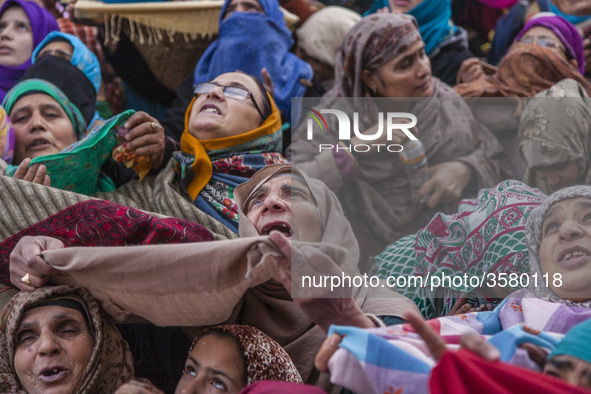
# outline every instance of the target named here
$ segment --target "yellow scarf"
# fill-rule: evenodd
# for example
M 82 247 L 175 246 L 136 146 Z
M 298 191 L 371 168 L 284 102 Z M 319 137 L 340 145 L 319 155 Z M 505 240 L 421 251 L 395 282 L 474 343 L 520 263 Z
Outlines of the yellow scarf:
M 258 128 L 246 133 L 234 136 L 207 140 L 200 140 L 189 133 L 188 128 L 191 111 L 196 98 L 194 98 L 189 105 L 185 114 L 185 128 L 181 138 L 181 150 L 186 153 L 193 155 L 195 160 L 192 166 L 193 174 L 193 179 L 186 189 L 194 201 L 199 193 L 212 177 L 213 171 L 212 165 L 207 151 L 222 149 L 240 145 L 241 144 L 255 139 L 262 136 L 272 134 L 281 128 L 281 119 L 279 111 L 276 106 L 273 99 L 268 95 L 271 103 L 272 113 Z

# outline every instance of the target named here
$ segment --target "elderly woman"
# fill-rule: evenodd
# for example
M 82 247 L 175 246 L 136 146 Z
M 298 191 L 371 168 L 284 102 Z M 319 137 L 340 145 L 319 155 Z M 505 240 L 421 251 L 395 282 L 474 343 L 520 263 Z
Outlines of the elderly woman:
M 583 76 L 585 63 L 582 40 L 575 27 L 563 17 L 549 13 L 540 13 L 531 19 L 518 34 L 514 42 L 499 64 L 498 68 L 490 75 L 485 75 L 473 81 L 454 86 L 455 90 L 463 97 L 530 97 L 566 78 L 570 78 L 580 83 L 588 93 L 591 93 L 591 85 Z
M 489 53 L 489 60 L 491 64 L 498 64 L 510 47 L 515 39 L 516 34 L 523 29 L 524 26 L 530 19 L 534 15 L 541 12 L 546 13 L 550 12 L 560 16 L 576 27 L 583 39 L 585 48 L 588 48 L 590 43 L 586 28 L 591 10 L 591 1 L 587 0 L 578 1 L 560 0 L 533 0 L 528 2 L 517 2 L 504 17 L 499 19 L 495 28 L 495 33 L 491 49 Z M 589 49 L 585 49 L 585 58 L 589 57 Z
M 25 393 L 109 393 L 134 376 L 134 370 L 129 347 L 110 320 L 101 312 L 97 303 L 85 289 L 66 286 L 56 286 L 16 294 L 2 311 L 0 322 L 0 335 L 2 344 L 0 362 L 0 392 Z
M 292 34 L 285 22 L 277 0 L 227 0 L 222 7 L 219 17 L 218 39 L 211 44 L 200 58 L 194 71 L 193 78 L 185 81 L 177 93 L 180 98 L 167 113 L 167 119 L 163 120 L 166 132 L 174 138 L 178 139 L 180 134 L 178 129 L 179 119 L 191 98 L 191 86 L 197 83 L 208 82 L 222 74 L 239 70 L 260 78 L 268 79 L 264 82 L 284 117 L 291 117 L 291 98 L 304 96 L 307 88 L 312 86 L 313 71 L 309 64 L 299 58 L 289 51 L 293 44 Z M 268 80 L 272 80 L 272 89 Z
M 589 133 L 589 125 L 591 121 L 591 112 L 589 108 L 589 97 L 582 85 L 571 79 L 565 79 L 552 87 L 537 94 L 533 99 L 529 100 L 521 117 L 518 136 L 520 153 L 526 164 L 525 182 L 547 193 L 551 193 L 567 186 L 578 184 L 591 185 L 591 165 L 588 158 L 591 153 L 591 137 Z
M 110 178 L 101 174 L 100 169 L 110 156 L 113 149 L 117 144 L 117 139 L 111 130 L 118 126 L 138 121 L 154 121 L 148 114 L 140 113 L 131 116 L 131 111 L 110 119 L 85 137 L 86 129 L 84 119 L 78 108 L 56 87 L 50 83 L 39 79 L 28 79 L 18 84 L 9 91 L 3 102 L 14 129 L 15 141 L 14 166 L 8 168 L 7 173 L 18 179 L 69 190 L 89 195 L 99 190 L 114 190 L 115 186 Z M 158 132 L 148 124 L 136 131 L 134 135 L 127 140 L 131 142 L 139 137 L 144 137 L 135 142 L 151 156 L 151 165 L 159 166 L 158 160 L 162 161 L 162 150 L 159 146 Z M 134 151 L 138 154 L 145 153 L 138 148 Z
M 57 23 L 54 18 L 49 12 L 34 1 L 12 0 L 6 0 L 0 8 L 0 46 L 5 48 L 0 55 L 0 92 L 0 101 L 4 99 L 5 94 L 17 83 L 31 64 L 31 55 L 34 49 L 45 37 L 50 32 L 59 30 Z
M 443 211 L 455 208 L 460 198 L 475 194 L 478 189 L 491 186 L 500 181 L 502 168 L 495 156 L 501 154 L 501 148 L 493 135 L 475 122 L 468 108 L 451 88 L 432 76 L 430 64 L 415 18 L 404 14 L 376 14 L 365 17 L 349 32 L 338 55 L 335 86 L 326 94 L 316 108 L 338 108 L 351 116 L 354 111 L 359 113 L 359 129 L 366 134 L 374 134 L 379 112 L 398 111 L 403 108 L 417 117 L 418 136 L 425 146 L 428 163 L 427 180 L 414 194 L 399 155 L 374 148 L 368 152 L 347 151 L 352 145 L 370 143 L 354 136 L 350 141 L 337 141 L 336 117 L 325 115 L 329 131 L 315 134 L 313 140 L 308 140 L 304 124 L 294 133 L 290 159 L 312 176 L 323 180 L 339 195 L 348 218 L 352 221 L 364 256 L 377 254 L 386 245 L 405 235 L 412 233 L 427 223 L 436 210 Z M 403 144 L 408 137 L 398 129 L 390 140 L 386 140 L 386 133 L 372 144 Z M 319 151 L 320 144 L 332 144 L 333 149 Z M 434 100 L 409 100 L 408 98 L 438 98 Z M 405 98 L 397 101 L 390 97 Z
M 495 335 L 489 342 L 497 347 L 496 359 L 532 369 L 540 369 L 536 365 L 533 351 L 531 360 L 518 346 L 527 341 L 551 350 L 559 343 L 556 336 L 547 334 L 564 334 L 579 323 L 587 321 L 591 318 L 591 278 L 589 265 L 591 242 L 591 186 L 573 186 L 559 191 L 551 195 L 540 205 L 530 212 L 526 229 L 526 240 L 529 252 L 530 275 L 521 283 L 529 287 L 515 292 L 493 311 L 464 314 L 439 318 L 429 324 L 443 339 L 429 339 L 427 347 L 432 348 L 433 343 L 445 349 L 444 343 L 458 343 L 451 339 L 461 333 L 477 333 L 483 335 Z M 334 327 L 330 330 L 345 336 L 340 346 L 350 351 L 346 356 L 342 354 L 329 365 L 330 370 L 339 372 L 333 376 L 333 382 L 360 392 L 370 392 L 361 381 L 371 381 L 379 391 L 387 389 L 388 385 L 398 381 L 397 386 L 413 392 L 426 392 L 427 380 L 434 364 L 431 356 L 439 359 L 445 350 L 429 354 L 424 344 L 416 341 L 425 336 L 426 324 L 413 335 L 409 326 L 402 325 L 368 333 L 358 329 L 343 327 Z M 373 341 L 370 337 L 377 333 L 382 341 Z M 476 369 L 486 370 L 486 366 L 478 365 Z M 446 345 L 451 350 L 458 345 Z M 359 373 L 367 379 L 359 379 Z M 452 384 L 459 381 L 451 379 Z
M 37 243 L 34 238 L 22 238 L 11 257 L 11 274 L 14 284 L 27 291 L 42 286 L 48 279 L 53 283 L 65 280 L 95 288 L 92 282 L 112 284 L 101 297 L 107 309 L 122 319 L 131 314 L 140 316 L 158 325 L 205 326 L 226 323 L 251 325 L 261 330 L 285 348 L 297 367 L 304 382 L 330 388 L 324 376 L 317 376 L 311 362 L 330 324 L 349 324 L 361 327 L 374 327 L 380 323 L 376 316 L 387 317 L 385 321 L 395 321 L 406 310 L 416 310 L 411 301 L 399 296 L 380 282 L 376 286 L 347 289 L 335 284 L 335 290 L 303 287 L 299 285 L 302 275 L 316 275 L 316 283 L 326 274 L 358 276 L 359 252 L 355 238 L 336 197 L 322 182 L 309 178 L 293 165 L 278 164 L 265 167 L 248 181 L 236 189 L 237 202 L 244 219 L 240 221 L 240 239 L 181 245 L 159 245 L 155 247 L 93 248 L 84 254 L 84 248 L 47 248 L 47 243 Z M 79 270 L 74 262 L 66 274 L 54 275 L 64 268 L 58 261 L 64 258 L 71 262 L 72 254 L 83 253 L 86 270 Z M 21 280 L 28 271 L 28 284 Z M 39 258 L 41 251 L 49 265 Z M 209 264 L 212 258 L 216 258 L 216 264 Z

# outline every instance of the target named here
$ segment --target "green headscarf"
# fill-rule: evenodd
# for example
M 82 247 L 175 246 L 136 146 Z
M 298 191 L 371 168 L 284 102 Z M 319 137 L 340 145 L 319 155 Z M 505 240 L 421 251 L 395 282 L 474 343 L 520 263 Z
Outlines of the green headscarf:
M 78 140 L 86 134 L 86 125 L 83 116 L 79 110 L 66 96 L 59 88 L 47 81 L 39 79 L 28 79 L 17 84 L 7 93 L 2 103 L 9 117 L 15 103 L 23 97 L 33 94 L 41 93 L 49 96 L 59 103 L 66 113 L 72 124 Z

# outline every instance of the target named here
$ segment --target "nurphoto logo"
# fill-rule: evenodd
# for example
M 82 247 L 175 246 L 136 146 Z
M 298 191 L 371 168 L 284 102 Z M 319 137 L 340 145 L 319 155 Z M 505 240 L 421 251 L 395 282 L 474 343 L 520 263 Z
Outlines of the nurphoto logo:
M 373 133 L 362 133 L 359 129 L 359 116 L 358 112 L 353 112 L 353 127 L 351 127 L 351 122 L 349 117 L 344 111 L 333 109 L 320 109 L 320 112 L 310 108 L 305 107 L 306 113 L 310 118 L 307 119 L 307 139 L 311 141 L 314 136 L 314 121 L 319 126 L 321 134 L 328 132 L 327 122 L 322 114 L 330 114 L 337 117 L 338 125 L 338 136 L 339 144 L 319 144 L 319 151 L 333 149 L 360 152 L 366 152 L 376 148 L 378 152 L 382 149 L 389 152 L 395 153 L 403 150 L 402 145 L 398 144 L 376 143 L 361 143 L 351 144 L 352 133 L 358 140 L 370 142 L 371 141 L 383 141 L 383 135 L 385 131 L 387 141 L 392 141 L 392 136 L 393 130 L 400 130 L 411 140 L 418 140 L 409 129 L 413 128 L 417 123 L 417 119 L 413 114 L 404 112 L 388 112 L 385 117 L 381 111 L 378 115 L 377 130 Z M 386 119 L 386 124 L 384 128 L 384 119 Z M 400 123 L 405 120 L 409 122 Z

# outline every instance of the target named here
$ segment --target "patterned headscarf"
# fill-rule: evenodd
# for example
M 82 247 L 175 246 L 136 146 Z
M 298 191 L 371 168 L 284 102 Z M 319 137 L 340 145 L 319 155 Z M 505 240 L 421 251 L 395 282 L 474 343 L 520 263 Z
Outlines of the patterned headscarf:
M 542 224 L 548 210 L 556 203 L 563 200 L 572 198 L 583 197 L 591 199 L 591 186 L 585 185 L 579 185 L 562 189 L 548 196 L 544 203 L 537 207 L 530 213 L 526 227 L 526 241 L 528 246 L 530 259 L 530 275 L 536 275 L 537 281 L 530 280 L 529 285 L 529 290 L 539 298 L 553 302 L 561 303 L 569 306 L 591 308 L 591 300 L 582 302 L 577 302 L 562 299 L 555 294 L 552 289 L 546 286 L 541 268 L 540 255 L 540 247 L 542 239 Z
M 580 84 L 571 79 L 565 79 L 549 89 L 542 91 L 529 101 L 522 115 L 519 127 L 518 136 L 520 152 L 526 163 L 527 167 L 525 181 L 532 186 L 537 187 L 548 193 L 553 192 L 543 180 L 537 178 L 533 167 L 546 167 L 571 161 L 576 161 L 579 165 L 579 174 L 578 184 L 591 184 L 591 164 L 588 159 L 591 154 L 591 138 L 590 134 L 591 122 L 591 102 L 587 93 Z
M 29 19 L 33 35 L 33 48 L 35 48 L 45 37 L 49 32 L 59 30 L 56 20 L 48 11 L 33 1 L 17 0 L 7 0 L 0 8 L 0 17 L 9 7 L 16 6 L 20 6 L 25 12 Z M 18 66 L 8 66 L 0 65 L 0 100 L 3 100 L 6 93 L 9 90 L 16 84 L 23 75 L 26 70 L 32 64 L 30 59 Z
M 41 287 L 33 292 L 21 292 L 16 294 L 3 309 L 0 318 L 0 392 L 25 393 L 14 370 L 14 357 L 16 349 L 15 337 L 20 323 L 26 312 L 32 306 L 54 300 L 66 298 L 77 301 L 85 310 L 90 322 L 89 328 L 93 335 L 95 343 L 90 360 L 79 383 L 76 393 L 107 393 L 111 392 L 134 376 L 134 370 L 131 351 L 116 328 L 102 313 L 97 303 L 85 289 L 68 286 Z
M 300 375 L 288 354 L 277 342 L 256 328 L 246 325 L 236 325 L 234 324 L 211 327 L 204 330 L 196 337 L 191 347 L 190 353 L 198 341 L 207 335 L 214 333 L 221 333 L 229 335 L 237 340 L 243 353 L 246 366 L 247 378 L 247 385 L 262 380 L 284 381 L 298 383 L 303 383 Z
M 528 21 L 515 38 L 515 41 L 519 41 L 526 32 L 533 27 L 538 26 L 548 29 L 555 34 L 566 48 L 571 58 L 575 59 L 577 61 L 578 69 L 581 74 L 585 74 L 585 59 L 583 51 L 583 44 L 581 36 L 576 28 L 563 17 L 550 13 L 540 13 L 528 20 Z
M 422 39 L 418 29 L 418 24 L 413 16 L 402 14 L 374 14 L 364 18 L 351 29 L 345 38 L 337 57 L 335 72 L 335 87 L 325 96 L 342 97 L 370 97 L 370 92 L 362 81 L 361 76 L 363 70 L 376 70 Z
M 38 93 L 46 94 L 55 100 L 63 108 L 71 122 L 78 139 L 82 138 L 86 131 L 86 127 L 84 118 L 77 107 L 73 104 L 59 88 L 49 82 L 39 79 L 28 79 L 17 84 L 8 92 L 2 103 L 9 116 L 14 106 L 19 99 L 27 95 Z

